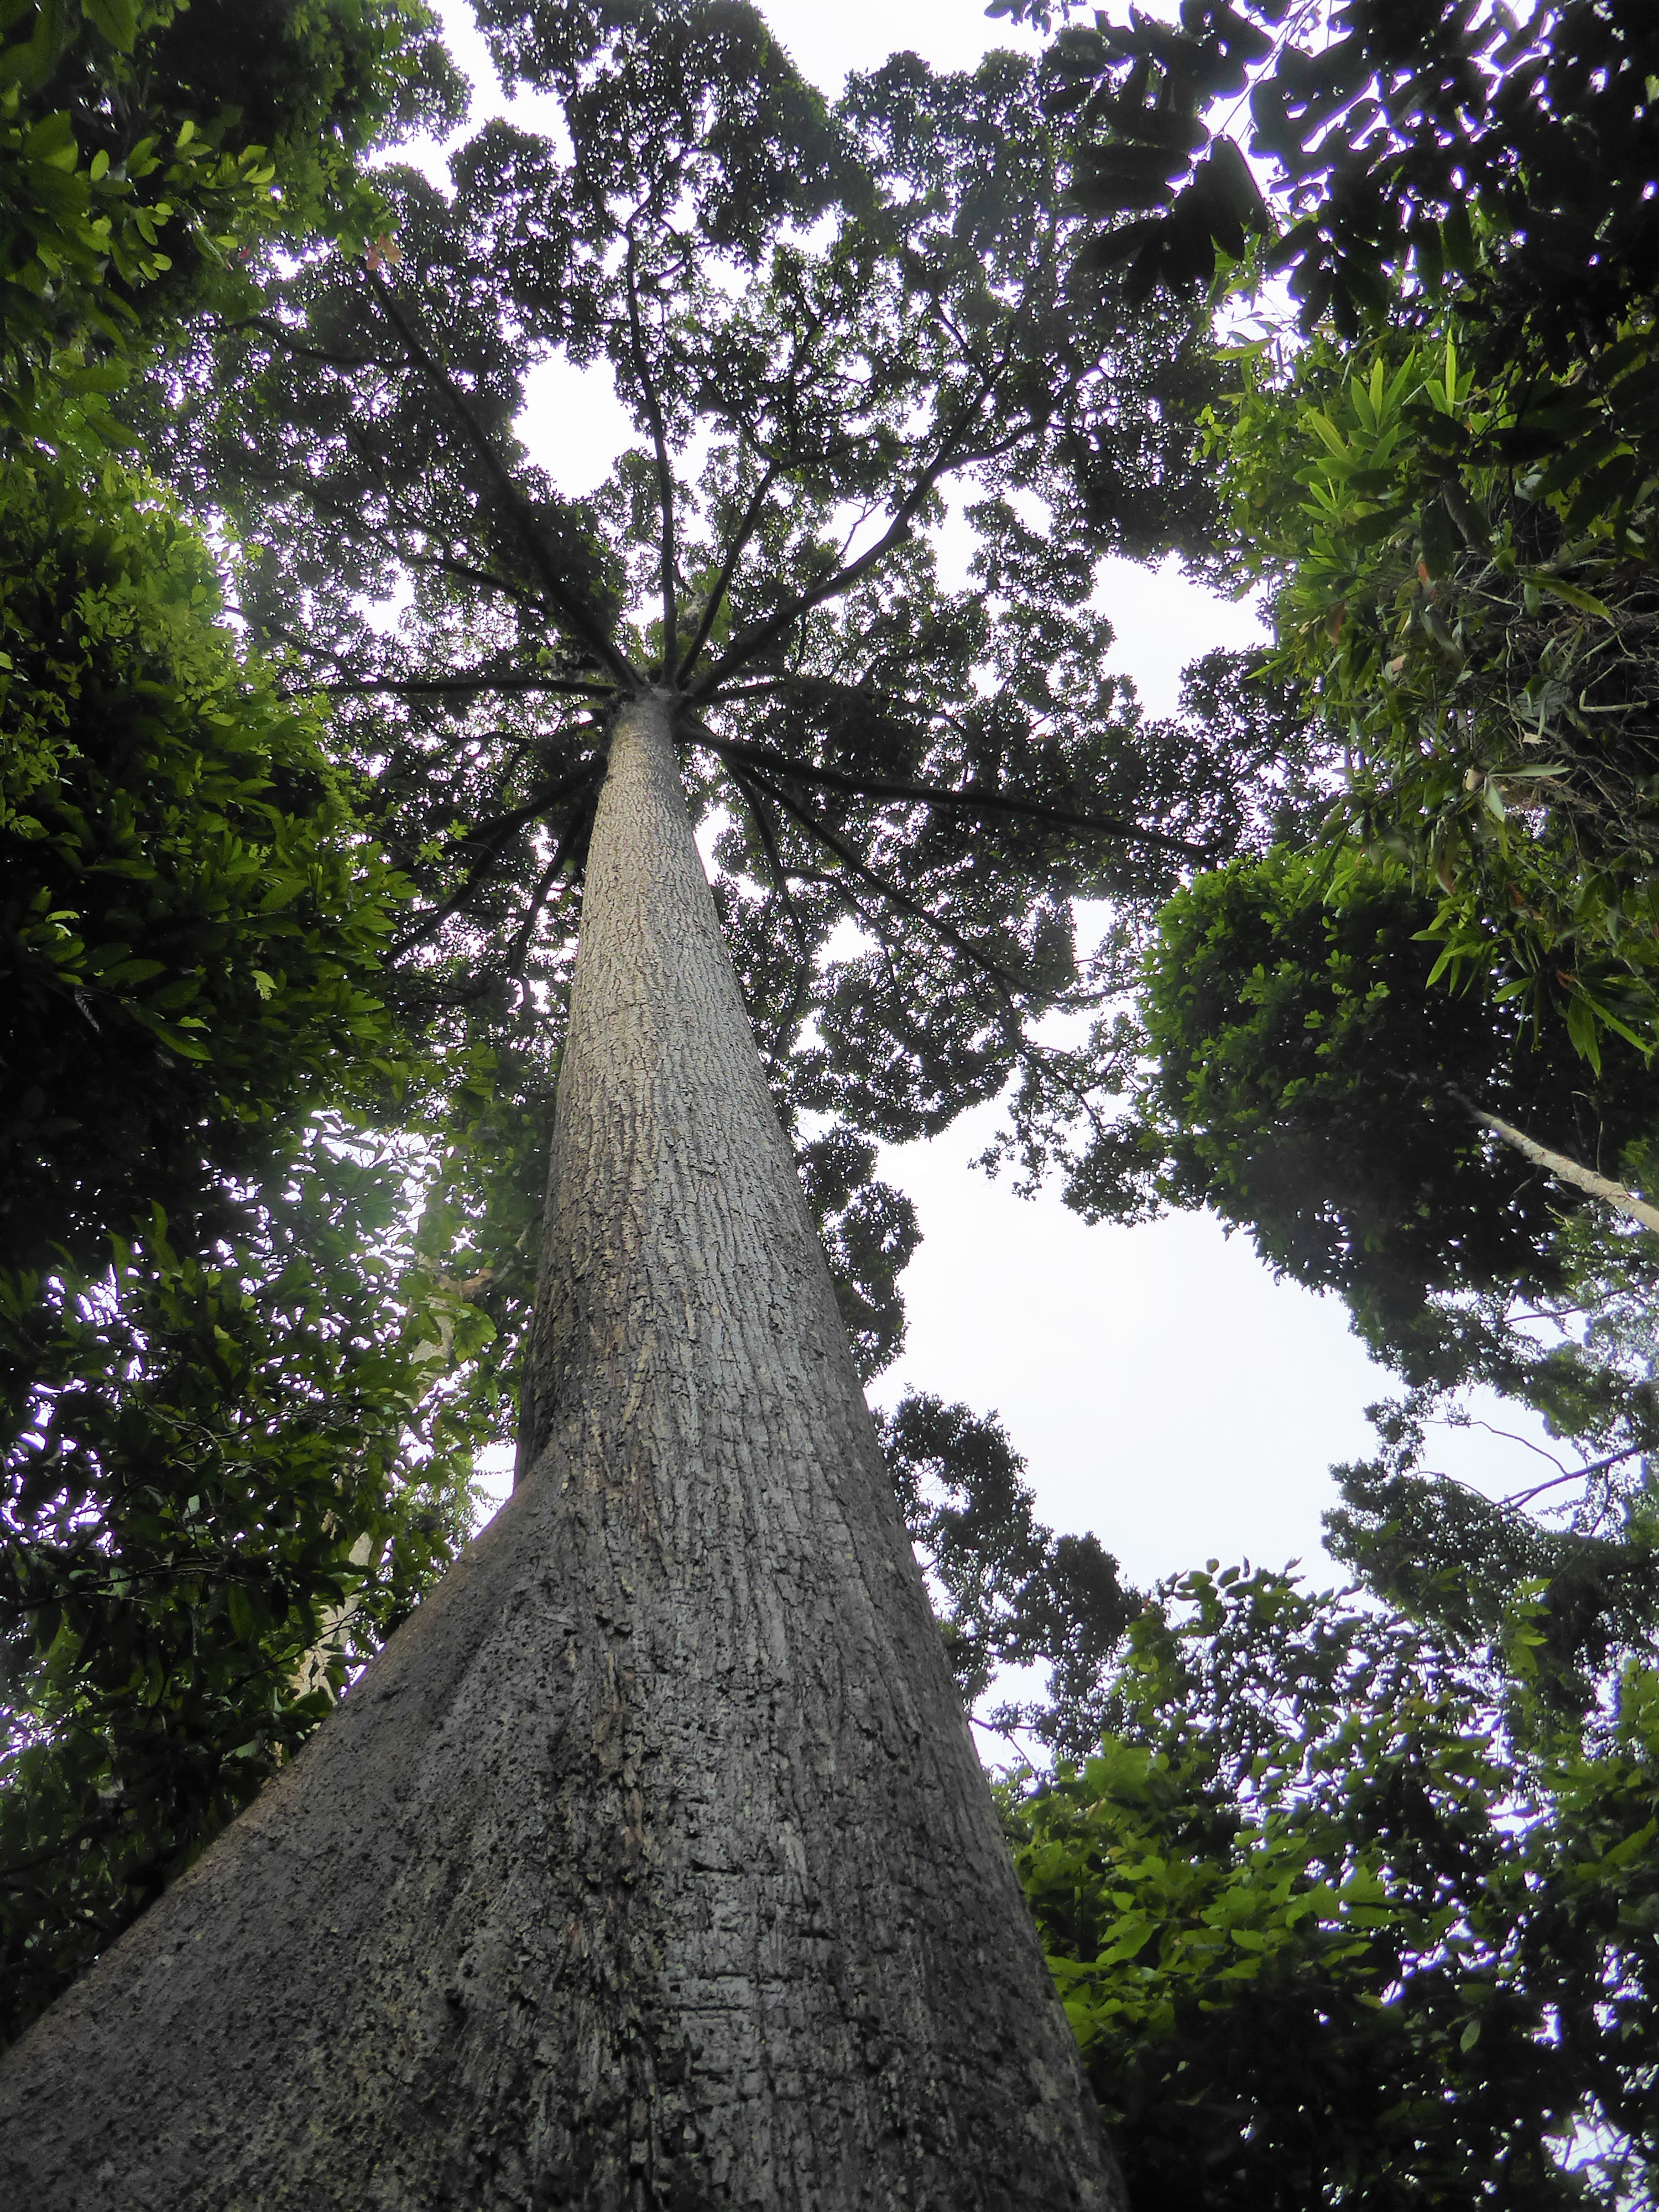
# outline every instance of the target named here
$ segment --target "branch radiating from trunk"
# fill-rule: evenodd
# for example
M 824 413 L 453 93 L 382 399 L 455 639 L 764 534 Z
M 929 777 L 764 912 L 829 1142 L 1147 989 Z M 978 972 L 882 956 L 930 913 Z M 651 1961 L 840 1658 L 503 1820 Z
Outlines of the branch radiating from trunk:
M 1075 2051 L 1012 1871 L 840 1323 L 830 1277 L 764 1082 L 691 835 L 660 693 L 620 714 L 592 834 L 578 963 L 558 1093 L 541 1298 L 530 1345 L 520 1474 L 508 1504 L 388 1645 L 297 1760 L 15 2048 L 0 2075 L 0 2197 L 37 2211 L 394 2212 L 749 2208 L 750 2212 L 1121 2212 Z

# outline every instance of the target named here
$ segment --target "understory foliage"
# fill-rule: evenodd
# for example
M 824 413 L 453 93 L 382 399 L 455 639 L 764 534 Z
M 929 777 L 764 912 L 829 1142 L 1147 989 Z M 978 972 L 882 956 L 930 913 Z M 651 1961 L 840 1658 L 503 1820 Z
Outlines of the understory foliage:
M 1414 1382 L 1449 1378 L 1445 1340 L 1461 1334 L 1465 1302 L 1501 1285 L 1546 1298 L 1564 1286 L 1554 1235 L 1561 1218 L 1590 1202 L 1493 1136 L 1471 1109 L 1480 1105 L 1565 1153 L 1613 1165 L 1652 1127 L 1652 1084 L 1643 1057 L 1621 1047 L 1595 1079 L 1568 1049 L 1540 1049 L 1519 1001 L 1474 988 L 1456 994 L 1433 990 L 1430 907 L 1399 880 L 1349 854 L 1276 849 L 1196 878 L 1164 908 L 1145 963 L 1136 1042 L 1149 1061 L 1132 1110 L 1093 1151 L 1087 1193 L 1094 1207 L 1121 1216 L 1163 1202 L 1214 1206 L 1227 1221 L 1248 1227 L 1267 1263 L 1310 1288 L 1340 1291 L 1370 1348 Z
M 40 1267 L 61 1250 L 88 1262 L 110 1227 L 129 1228 L 159 1204 L 179 1221 L 202 1206 L 214 1171 L 233 1172 L 329 1085 L 332 1062 L 386 1053 L 391 1026 L 369 990 L 401 892 L 352 813 L 349 783 L 329 763 L 317 712 L 277 696 L 269 672 L 243 665 L 222 618 L 218 579 L 208 550 L 155 489 L 112 464 L 91 484 L 39 459 L 0 465 L 0 813 L 9 1077 L 0 1141 L 0 1226 L 9 1265 Z
M 1363 860 L 1280 849 L 1196 879 L 1164 909 L 1146 966 L 1134 1033 L 1143 1064 L 1127 1112 L 1092 1150 L 1079 1189 L 1101 1215 L 1143 1219 L 1163 1206 L 1206 1206 L 1246 1232 L 1274 1272 L 1346 1300 L 1357 1334 L 1406 1387 L 1399 1400 L 1372 1408 L 1382 1446 L 1375 1459 L 1335 1469 L 1344 1504 L 1329 1516 L 1334 1548 L 1383 1596 L 1467 1644 L 1499 1635 L 1507 1610 L 1529 1584 L 1543 1588 L 1549 1694 L 1577 1708 L 1594 1700 L 1613 1654 L 1652 1650 L 1659 1627 L 1654 1548 L 1656 1239 L 1568 1180 L 1547 1174 L 1480 1118 L 1482 1111 L 1528 1131 L 1560 1154 L 1652 1187 L 1653 1080 L 1644 1060 L 1616 1039 L 1594 1078 L 1557 1030 L 1541 1049 L 1515 997 L 1433 989 L 1427 903 Z M 1434 1470 L 1437 1431 L 1467 1424 L 1478 1386 L 1544 1421 L 1557 1452 L 1517 1446 L 1512 1501 L 1492 1501 Z
M 0 1608 L 9 1727 L 0 1765 L 0 2037 L 14 2034 L 182 1869 L 328 1711 L 354 1666 L 376 1649 L 469 1533 L 472 1450 L 495 1431 L 441 1388 L 452 1361 L 488 1324 L 441 1291 L 408 1237 L 409 1162 L 349 1129 L 324 1125 L 226 1200 L 210 1246 L 175 1252 L 161 1212 L 90 1273 L 62 1264 L 46 1279 L 4 1278 L 0 1321 L 15 1389 L 5 1417 L 5 1579 Z
M 0 1635 L 8 1726 L 0 1759 L 0 2034 L 14 2033 L 185 1865 L 325 1712 L 352 1657 L 371 1650 L 465 1534 L 472 1451 L 506 1417 L 484 1349 L 488 1315 L 450 1287 L 443 1194 L 478 1179 L 478 1147 L 495 1109 L 478 1084 L 411 1054 L 374 987 L 404 890 L 367 835 L 315 710 L 276 697 L 269 671 L 238 655 L 208 551 L 157 490 L 111 463 L 89 483 L 37 455 L 2 464 L 0 849 L 5 860 L 0 951 L 7 1016 L 0 1097 Z M 465 1410 L 440 1386 L 466 1354 L 481 1362 Z M 512 1177 L 491 1158 L 492 1188 L 510 1193 Z
M 0 292 L 4 295 L 0 454 L 0 1672 L 6 1723 L 0 1753 L 0 2039 L 15 2033 L 194 1856 L 327 1710 L 352 1657 L 371 1648 L 451 1556 L 466 1521 L 473 1435 L 441 1387 L 458 1328 L 477 1344 L 484 1322 L 447 1291 L 408 1228 L 411 1191 L 453 1180 L 486 1111 L 462 1079 L 443 1103 L 375 988 L 385 946 L 404 899 L 315 706 L 288 696 L 226 622 L 219 563 L 167 490 L 128 462 L 109 396 L 180 338 L 186 313 L 246 303 L 261 252 L 379 212 L 351 158 L 389 123 L 447 112 L 455 92 L 416 12 L 149 7 L 14 9 L 0 53 Z
M 1626 1667 L 1610 1710 L 1586 1731 L 1559 1727 L 1513 1680 L 1457 1658 L 1421 1630 L 1278 1576 L 1212 1566 L 1163 1588 L 1134 1626 L 1098 1753 L 1004 1799 L 1018 1866 L 1136 2203 L 1233 2212 L 1304 2212 L 1310 2206 L 1620 2206 L 1650 2203 L 1659 2172 L 1653 2053 L 1659 2045 L 1659 1681 L 1650 1668 Z M 1522 1612 L 1513 1650 L 1523 1659 L 1532 1632 Z

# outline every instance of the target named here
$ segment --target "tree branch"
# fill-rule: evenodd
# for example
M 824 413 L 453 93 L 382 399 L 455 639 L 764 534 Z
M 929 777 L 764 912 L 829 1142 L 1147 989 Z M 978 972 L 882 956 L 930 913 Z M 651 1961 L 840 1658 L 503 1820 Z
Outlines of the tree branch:
M 532 934 L 550 891 L 570 856 L 583 825 L 592 819 L 592 808 L 586 804 L 579 804 L 569 817 L 556 842 L 554 854 L 534 889 L 527 910 L 509 946 L 507 973 L 520 981 Z
M 632 689 L 641 682 L 638 673 L 614 646 L 594 614 L 563 580 L 550 557 L 522 492 L 469 401 L 426 348 L 386 283 L 374 271 L 365 269 L 362 278 L 429 384 L 445 398 L 461 424 L 466 436 L 507 504 L 551 605 L 568 628 L 618 684 Z
M 664 634 L 663 664 L 665 679 L 673 682 L 678 627 L 673 477 L 668 453 L 665 420 L 646 356 L 639 308 L 636 275 L 636 248 L 630 220 L 624 266 L 631 349 L 654 447 L 660 512 L 661 584 Z
M 794 761 L 768 748 L 715 736 L 698 720 L 698 738 L 725 759 L 864 796 L 903 799 L 1016 816 L 1058 828 L 1079 829 L 1158 847 L 1203 861 L 1212 857 L 1207 848 L 1159 832 L 1141 829 L 1116 817 L 1063 809 L 1003 793 L 963 790 L 904 780 L 874 777 Z
M 518 830 L 547 811 L 562 797 L 593 784 L 598 771 L 591 763 L 578 775 L 538 790 L 524 805 L 469 834 L 468 843 L 483 842 L 481 854 L 458 889 L 389 948 L 388 957 L 396 960 L 432 936 L 489 877 L 506 845 Z
M 1589 1479 L 1607 1472 L 1624 1461 L 1642 1453 L 1645 1447 L 1636 1443 L 1581 1468 L 1565 1471 L 1557 1476 L 1522 1492 L 1504 1498 L 1498 1502 L 1505 1507 L 1517 1507 L 1563 1484 Z
M 610 687 L 568 678 L 493 677 L 480 672 L 447 678 L 373 678 L 313 684 L 307 689 L 335 696 L 378 695 L 418 696 L 456 694 L 538 695 L 542 693 L 600 699 L 611 696 Z M 303 696 L 296 693 L 283 693 L 283 697 Z
M 883 897 L 912 916 L 965 957 L 997 985 L 1011 1013 L 1017 1013 L 1014 999 L 1020 988 L 1018 981 L 956 927 L 933 914 L 925 905 L 879 874 L 848 844 L 805 808 L 757 774 L 754 780 L 761 787 L 858 876 Z
M 803 921 L 789 888 L 788 875 L 759 793 L 738 771 L 732 769 L 733 778 L 748 803 L 762 839 L 777 896 L 782 903 L 796 941 L 797 953 L 793 986 L 788 1006 L 780 1012 L 768 1050 L 769 1058 L 778 1064 L 788 1034 L 798 1022 L 807 994 L 814 953 Z
M 723 680 L 786 633 L 802 617 L 826 601 L 843 593 L 911 535 L 911 523 L 940 478 L 954 463 L 967 432 L 994 386 L 984 381 L 972 403 L 963 407 L 933 457 L 895 510 L 892 521 L 881 538 L 854 562 L 839 568 L 828 580 L 808 592 L 796 594 L 787 606 L 751 624 L 730 642 L 725 655 L 690 696 L 700 704 L 714 698 Z
M 673 674 L 676 685 L 683 684 L 707 643 L 729 588 L 737 565 L 758 523 L 765 499 L 780 472 L 781 464 L 769 462 L 747 507 L 722 562 L 694 635 Z
M 1458 1089 L 1449 1084 L 1443 1086 L 1477 1123 L 1492 1132 L 1535 1164 L 1563 1182 L 1607 1203 L 1649 1230 L 1659 1231 L 1659 1210 L 1622 1184 L 1604 1176 L 1569 1157 L 1537 1142 L 1518 1128 L 1476 1104 Z
M 787 874 L 758 792 L 750 781 L 734 768 L 731 773 L 750 806 L 758 829 L 775 890 L 784 906 L 803 959 L 810 960 L 811 954 L 805 930 L 788 885 Z

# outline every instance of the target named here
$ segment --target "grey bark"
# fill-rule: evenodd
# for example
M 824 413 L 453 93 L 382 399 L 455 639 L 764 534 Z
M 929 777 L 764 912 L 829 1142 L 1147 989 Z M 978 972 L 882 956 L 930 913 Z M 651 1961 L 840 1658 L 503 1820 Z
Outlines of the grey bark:
M 19 2045 L 0 2074 L 0 2202 L 52 2212 L 380 2212 L 544 2207 L 1006 2212 L 1121 2207 L 1071 2040 L 1010 1866 L 853 1367 L 825 1265 L 763 1080 L 688 824 L 662 697 L 652 694 L 620 716 L 593 835 L 550 1180 L 543 1296 L 533 1332 L 520 1474 L 512 1498 L 295 1762 Z
M 1454 1093 L 1475 1121 L 1521 1152 L 1526 1158 L 1565 1183 L 1604 1201 L 1647 1229 L 1659 1231 L 1659 1210 L 1627 1187 L 1532 1139 L 1519 1128 L 1485 1109 L 1457 1091 Z

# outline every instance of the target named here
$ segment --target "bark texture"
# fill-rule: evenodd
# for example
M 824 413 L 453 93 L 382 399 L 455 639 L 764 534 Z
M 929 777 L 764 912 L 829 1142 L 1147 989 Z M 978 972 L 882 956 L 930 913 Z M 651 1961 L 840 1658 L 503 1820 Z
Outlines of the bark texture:
M 1629 1188 L 1532 1139 L 1522 1131 L 1463 1097 L 1461 1092 L 1454 1092 L 1475 1121 L 1520 1152 L 1524 1158 L 1567 1184 L 1604 1201 L 1647 1229 L 1659 1232 L 1659 1210 Z
M 508 1504 L 294 1764 L 18 2046 L 0 2073 L 0 2200 L 41 2212 L 495 2212 L 495 2208 L 1044 2212 L 1121 2207 L 1070 2038 L 1011 1869 L 852 1364 L 825 1265 L 763 1079 L 687 821 L 663 699 L 649 696 L 620 717 L 592 841 L 569 1034 L 561 1071 L 544 1269 L 517 1486 Z

